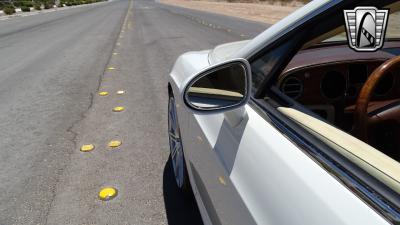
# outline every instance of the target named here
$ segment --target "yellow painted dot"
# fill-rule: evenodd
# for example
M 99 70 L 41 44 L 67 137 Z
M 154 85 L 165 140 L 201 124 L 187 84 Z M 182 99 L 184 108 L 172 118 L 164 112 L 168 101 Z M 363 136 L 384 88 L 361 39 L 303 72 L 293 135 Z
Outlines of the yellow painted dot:
M 124 110 L 124 107 L 120 106 L 116 106 L 118 107 L 114 107 L 113 110 L 115 112 L 120 112 Z
M 117 196 L 117 192 L 118 192 L 116 188 L 110 187 L 106 187 L 102 189 L 101 189 L 99 193 L 99 198 L 104 201 L 107 201 L 112 199 Z
M 226 186 L 226 182 L 225 179 L 221 176 L 219 176 L 218 179 L 221 184 L 225 186 Z
M 101 96 L 105 96 L 108 95 L 108 92 L 106 91 L 101 91 L 103 92 L 99 92 L 100 97 Z
M 115 68 L 113 67 L 109 67 L 106 69 L 111 70 L 115 70 Z
M 126 92 L 123 90 L 118 90 L 117 93 L 117 95 L 122 95 Z
M 95 148 L 93 144 L 86 144 L 82 145 L 80 150 L 83 152 L 87 152 L 91 151 Z
M 108 145 L 109 147 L 114 148 L 118 147 L 123 143 L 121 141 L 117 140 L 113 140 L 109 142 Z
M 115 52 L 113 54 L 114 56 L 119 54 Z

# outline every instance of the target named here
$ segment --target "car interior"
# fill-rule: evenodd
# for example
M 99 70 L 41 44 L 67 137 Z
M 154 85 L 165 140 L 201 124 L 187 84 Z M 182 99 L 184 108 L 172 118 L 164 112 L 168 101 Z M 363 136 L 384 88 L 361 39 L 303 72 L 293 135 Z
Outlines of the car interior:
M 278 110 L 351 160 L 355 162 L 400 193 L 398 182 L 400 181 L 400 43 L 400 21 L 399 2 L 391 6 L 384 45 L 382 49 L 372 52 L 356 52 L 348 46 L 344 25 L 306 43 L 291 60 L 284 70 L 274 82 L 274 88 L 281 93 L 281 97 L 290 99 L 294 104 L 290 106 L 279 105 Z
M 395 159 L 400 161 L 400 139 L 396 138 L 400 136 L 400 63 L 382 73 L 381 78 L 374 81 L 375 88 L 368 103 L 367 111 L 369 120 L 364 123 L 369 123 L 368 134 L 362 137 L 358 135 L 355 122 L 357 101 L 369 76 L 386 61 L 400 55 L 400 40 L 391 43 L 383 49 L 372 54 L 358 53 L 348 48 L 347 44 L 322 47 L 321 49 L 314 48 L 300 52 L 292 61 L 285 72 L 279 78 L 277 85 L 284 94 L 300 103 L 326 121 L 374 146 Z M 320 56 L 315 59 L 315 55 Z

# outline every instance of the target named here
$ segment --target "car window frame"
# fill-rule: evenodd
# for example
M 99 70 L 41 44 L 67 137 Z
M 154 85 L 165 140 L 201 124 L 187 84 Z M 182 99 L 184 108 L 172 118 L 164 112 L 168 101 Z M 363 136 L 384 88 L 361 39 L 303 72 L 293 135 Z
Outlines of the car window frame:
M 263 117 L 270 123 L 280 132 L 286 136 L 306 154 L 340 182 L 344 184 L 347 188 L 366 203 L 385 219 L 392 223 L 400 223 L 400 195 L 350 161 L 293 121 L 275 109 L 278 103 L 273 100 L 278 93 L 271 91 L 274 79 L 284 70 L 286 66 L 307 40 L 311 40 L 311 37 L 319 35 L 312 28 L 322 19 L 328 17 L 338 11 L 343 9 L 354 8 L 356 3 L 352 2 L 348 4 L 344 3 L 338 4 L 310 19 L 280 37 L 275 41 L 266 46 L 248 59 L 252 67 L 257 60 L 269 51 L 279 48 L 286 40 L 298 41 L 294 48 L 290 48 L 283 54 L 286 59 L 280 59 L 276 65 L 271 69 L 270 74 L 266 75 L 257 90 L 253 92 L 249 104 L 257 113 Z M 296 106 L 294 100 L 286 104 L 293 104 L 302 111 L 302 106 Z M 382 4 L 387 5 L 390 0 L 379 2 Z M 265 95 L 269 99 L 264 99 Z M 363 1 L 367 3 L 372 1 Z

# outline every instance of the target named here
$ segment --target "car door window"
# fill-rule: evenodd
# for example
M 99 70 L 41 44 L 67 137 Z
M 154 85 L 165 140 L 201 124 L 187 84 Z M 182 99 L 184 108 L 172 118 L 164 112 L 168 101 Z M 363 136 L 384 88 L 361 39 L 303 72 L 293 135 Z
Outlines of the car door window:
M 280 68 L 276 65 L 283 62 L 288 59 L 281 56 L 286 54 L 289 50 L 295 46 L 299 39 L 295 39 L 290 41 L 284 42 L 282 44 L 267 50 L 265 50 L 266 53 L 262 55 L 259 59 L 253 62 L 252 67 L 252 90 L 253 94 L 257 94 L 256 93 L 261 90 L 259 88 L 263 86 L 263 82 L 267 82 L 269 75 L 275 73 L 275 69 Z
M 300 105 L 297 109 L 289 105 L 281 105 L 278 109 L 284 114 L 314 134 L 341 153 L 367 170 L 379 179 L 400 193 L 400 144 L 396 137 L 400 131 L 400 126 L 398 118 L 400 113 L 398 109 L 400 102 L 400 83 L 397 84 L 398 70 L 392 70 L 387 72 L 377 86 L 368 107 L 369 121 L 373 120 L 375 124 L 370 126 L 367 136 L 361 138 L 357 131 L 355 118 L 357 114 L 356 109 L 358 102 L 358 98 L 362 89 L 371 73 L 387 60 L 398 57 L 396 54 L 386 54 L 387 48 L 367 56 L 361 52 L 355 52 L 348 47 L 346 42 L 333 45 L 319 45 L 318 47 L 299 51 L 283 72 L 274 83 L 275 90 L 279 91 L 283 97 Z M 400 41 L 394 40 L 385 43 L 392 46 L 389 50 L 400 51 Z M 384 54 L 388 58 L 384 60 L 380 59 Z M 388 110 L 395 116 L 387 116 Z M 329 55 L 324 59 L 319 59 L 318 54 L 322 57 Z M 393 26 L 397 23 L 390 23 L 389 26 Z M 400 64 L 395 68 L 400 68 Z

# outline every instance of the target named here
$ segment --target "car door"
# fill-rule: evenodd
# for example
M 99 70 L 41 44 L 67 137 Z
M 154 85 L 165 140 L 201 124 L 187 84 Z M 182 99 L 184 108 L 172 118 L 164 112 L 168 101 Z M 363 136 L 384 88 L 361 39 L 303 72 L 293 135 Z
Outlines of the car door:
M 191 121 L 191 128 L 195 135 L 191 143 L 191 165 L 199 195 L 202 199 L 211 221 L 215 224 L 347 224 L 386 224 L 385 220 L 380 217 L 310 158 L 300 150 L 271 124 L 268 118 L 261 116 L 254 105 L 245 105 L 246 116 L 237 126 L 231 126 L 229 112 L 210 115 L 194 115 Z

